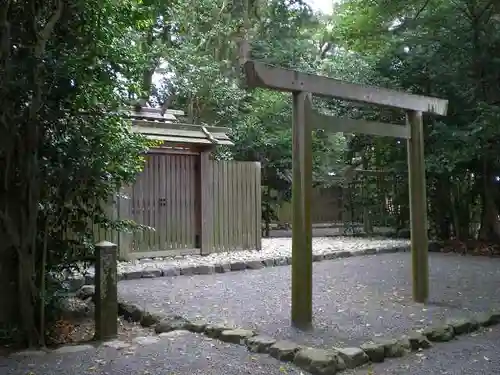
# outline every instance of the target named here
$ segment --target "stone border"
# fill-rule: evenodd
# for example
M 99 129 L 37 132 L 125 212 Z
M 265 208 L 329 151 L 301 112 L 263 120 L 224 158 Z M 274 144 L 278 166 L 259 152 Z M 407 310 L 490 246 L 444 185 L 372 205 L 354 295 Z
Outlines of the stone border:
M 287 266 L 291 264 L 291 255 L 284 257 L 268 258 L 260 260 L 237 261 L 210 265 L 196 265 L 179 267 L 171 266 L 166 266 L 162 268 L 146 268 L 142 270 L 125 272 L 118 275 L 119 281 L 126 280 L 132 280 L 165 277 L 190 276 L 199 275 L 208 275 L 216 273 L 224 273 L 237 271 L 262 269 L 266 267 Z M 322 262 L 320 261 L 348 258 L 358 256 L 384 254 L 403 252 L 411 251 L 409 246 L 396 246 L 388 248 L 369 248 L 360 250 L 344 251 L 335 251 L 323 254 L 317 254 L 313 255 L 313 262 Z M 94 283 L 94 275 L 88 275 L 83 278 L 76 278 L 72 280 L 82 280 L 84 285 L 90 285 Z
M 174 331 L 187 331 L 208 336 L 213 339 L 244 346 L 251 352 L 256 353 L 267 354 L 283 362 L 290 362 L 314 375 L 333 374 L 348 369 L 353 369 L 371 363 L 383 362 L 385 359 L 402 357 L 410 353 L 432 348 L 434 343 L 451 341 L 458 336 L 474 332 L 481 328 L 500 324 L 500 310 L 487 313 L 476 313 L 473 317 L 448 319 L 444 323 L 421 330 L 415 330 L 408 334 L 396 339 L 385 339 L 377 337 L 363 344 L 359 347 L 352 347 L 325 349 L 309 347 L 286 340 L 277 340 L 269 336 L 263 335 L 254 330 L 244 329 L 222 324 L 211 324 L 204 321 L 190 321 L 180 316 L 161 313 L 150 313 L 133 304 L 121 301 L 119 305 L 119 314 L 125 318 L 139 323 L 144 327 L 154 327 L 156 334 L 165 335 Z

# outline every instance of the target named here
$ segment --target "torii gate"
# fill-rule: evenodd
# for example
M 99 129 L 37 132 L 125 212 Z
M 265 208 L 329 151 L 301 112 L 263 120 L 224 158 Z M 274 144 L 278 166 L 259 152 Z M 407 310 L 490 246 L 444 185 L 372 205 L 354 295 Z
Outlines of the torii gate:
M 312 128 L 323 128 L 335 132 L 349 132 L 401 138 L 407 139 L 410 206 L 412 265 L 413 281 L 413 297 L 416 302 L 426 303 L 429 293 L 427 214 L 423 129 L 422 113 L 426 112 L 444 116 L 447 112 L 448 100 L 416 95 L 393 90 L 350 83 L 330 78 L 272 66 L 248 59 L 250 49 L 247 41 L 240 41 L 240 63 L 243 67 L 247 88 L 265 88 L 280 91 L 291 92 L 293 96 L 292 197 L 293 216 L 292 227 L 292 273 L 291 292 L 292 296 L 291 317 L 292 323 L 296 328 L 306 329 L 312 326 L 312 233 L 311 210 L 312 174 Z M 397 108 L 406 110 L 407 126 L 360 120 L 342 119 L 317 113 L 312 110 L 311 101 L 312 94 L 333 98 Z

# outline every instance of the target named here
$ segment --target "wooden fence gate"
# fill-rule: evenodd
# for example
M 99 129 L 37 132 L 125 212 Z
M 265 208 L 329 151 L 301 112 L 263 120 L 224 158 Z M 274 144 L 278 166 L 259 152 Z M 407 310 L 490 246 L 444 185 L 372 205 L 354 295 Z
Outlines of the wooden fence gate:
M 195 154 L 179 154 L 149 153 L 144 171 L 138 177 L 135 184 L 124 192 L 127 197 L 119 200 L 118 209 L 118 217 L 133 219 L 136 223 L 152 228 L 132 234 L 119 234 L 120 256 L 124 259 L 193 254 L 200 254 L 201 218 L 201 188 L 206 192 L 205 203 L 208 214 L 205 221 L 210 233 L 204 240 L 204 246 L 209 249 L 204 254 L 215 252 L 261 248 L 261 209 L 260 164 L 253 162 L 219 161 L 209 161 L 206 167 L 204 186 L 200 188 L 200 156 Z

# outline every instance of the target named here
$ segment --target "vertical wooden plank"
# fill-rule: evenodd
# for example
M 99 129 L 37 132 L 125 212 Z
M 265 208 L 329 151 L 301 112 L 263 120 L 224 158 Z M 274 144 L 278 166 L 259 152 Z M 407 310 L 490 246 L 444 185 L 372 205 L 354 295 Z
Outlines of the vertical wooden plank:
M 208 151 L 200 152 L 199 161 L 200 187 L 200 211 L 199 211 L 201 227 L 200 234 L 200 250 L 202 255 L 209 254 L 214 251 L 213 245 L 214 229 L 217 224 L 214 218 L 214 193 L 213 166 L 215 163 L 210 160 L 210 154 Z
M 246 194 L 248 202 L 247 207 L 247 214 L 244 219 L 245 240 L 247 249 L 256 249 L 255 236 L 255 232 L 257 224 L 255 217 L 257 213 L 257 208 L 256 206 L 257 202 L 257 198 L 255 192 L 255 164 L 250 162 L 245 163 L 245 176 L 247 177 L 245 180 L 246 190 Z
M 173 174 L 173 155 L 166 155 L 166 161 L 165 165 L 166 169 L 165 171 L 166 177 L 166 195 L 167 199 L 166 214 L 166 231 L 167 249 L 173 249 L 173 234 L 172 236 L 173 228 L 172 221 L 174 209 L 173 190 L 173 181 L 175 177 Z
M 155 230 L 154 235 L 154 248 L 157 250 L 164 250 L 160 246 L 160 235 L 159 231 L 160 227 L 159 218 L 160 207 L 159 190 L 159 180 L 160 176 L 159 171 L 159 164 L 161 156 L 162 155 L 156 154 L 154 156 L 154 169 L 152 173 L 153 174 L 154 188 L 153 187 L 154 193 L 153 205 L 154 209 L 154 226 Z
M 229 198 L 228 200 L 229 204 L 229 217 L 227 229 L 229 232 L 229 243 L 228 250 L 231 251 L 238 250 L 239 246 L 237 236 L 238 236 L 237 227 L 237 221 L 238 209 L 241 204 L 237 199 L 237 186 L 238 178 L 237 167 L 237 163 L 233 162 L 228 162 L 228 170 L 229 174 L 228 178 L 229 190 L 228 188 Z
M 237 162 L 236 166 L 237 170 L 236 189 L 235 189 L 238 195 L 237 200 L 239 209 L 236 214 L 237 228 L 237 241 L 239 249 L 247 249 L 244 239 L 244 233 L 243 220 L 246 215 L 247 217 L 246 207 L 247 209 L 248 202 L 245 189 L 246 186 L 245 181 L 245 163 L 241 162 Z
M 427 208 L 425 174 L 424 145 L 422 112 L 414 111 L 407 111 L 407 122 L 410 127 L 411 138 L 407 140 L 408 150 L 409 191 L 410 203 L 411 243 L 412 260 L 413 282 L 413 297 L 416 302 L 425 303 L 428 298 L 429 292 L 428 247 L 427 220 Z
M 223 204 L 224 192 L 224 184 L 222 180 L 223 161 L 216 161 L 217 169 L 217 173 L 215 177 L 214 177 L 217 182 L 217 208 L 218 212 L 216 222 L 217 220 L 218 241 L 217 252 L 220 252 L 224 250 L 224 208 Z
M 179 211 L 180 201 L 180 174 L 179 155 L 173 155 L 174 167 L 173 192 L 173 201 L 174 211 L 172 216 L 173 234 L 173 248 L 178 250 L 179 244 L 179 237 L 180 227 L 182 224 L 180 221 L 180 215 Z
M 312 178 L 312 149 L 311 132 L 306 117 L 306 112 L 310 108 L 306 103 L 309 94 L 302 92 L 293 92 L 293 133 L 292 156 L 292 199 L 293 209 L 292 242 L 292 301 L 291 314 L 292 324 L 296 327 L 302 329 L 310 328 L 312 321 L 312 236 L 311 213 Z
M 180 176 L 178 181 L 179 195 L 179 215 L 178 220 L 179 224 L 179 234 L 178 249 L 185 248 L 186 242 L 186 211 L 185 207 L 186 195 L 186 174 L 187 164 L 186 166 L 187 158 L 183 155 L 178 155 L 179 163 L 179 174 Z
M 201 181 L 197 181 L 196 174 L 200 175 L 196 168 L 197 156 L 189 156 L 188 185 L 189 194 L 188 195 L 188 215 L 189 243 L 188 248 L 196 248 L 198 244 L 196 244 L 195 237 L 199 227 L 201 232 L 201 222 L 198 224 L 195 217 L 199 211 L 196 207 L 197 199 L 196 194 L 197 184 Z
M 159 231 L 159 245 L 162 250 L 166 250 L 166 239 L 165 235 L 166 217 L 166 190 L 165 183 L 166 185 L 165 170 L 165 159 L 166 155 L 162 154 L 159 158 L 159 199 L 161 200 L 159 204 L 159 228 L 156 229 Z
M 255 202 L 256 200 L 255 206 L 256 212 L 254 217 L 256 222 L 255 235 L 255 246 L 257 250 L 262 250 L 262 222 L 261 224 L 262 216 L 262 202 L 261 179 L 261 166 L 260 162 L 255 162 L 254 178 L 254 182 L 255 182 L 254 186 Z

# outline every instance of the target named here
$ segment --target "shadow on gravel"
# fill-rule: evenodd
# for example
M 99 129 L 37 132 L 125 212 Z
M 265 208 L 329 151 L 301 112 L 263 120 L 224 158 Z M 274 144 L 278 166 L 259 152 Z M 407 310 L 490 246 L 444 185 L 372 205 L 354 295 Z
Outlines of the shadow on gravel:
M 500 260 L 480 257 L 466 257 L 449 254 L 430 254 L 431 303 L 425 305 L 413 303 L 411 293 L 411 260 L 409 252 L 333 260 L 314 264 L 314 331 L 300 332 L 290 327 L 290 267 L 277 267 L 258 270 L 200 276 L 135 280 L 125 281 L 119 284 L 120 294 L 127 301 L 136 303 L 152 311 L 159 310 L 192 318 L 202 317 L 212 322 L 229 323 L 240 327 L 251 328 L 278 338 L 286 338 L 313 346 L 356 345 L 378 336 L 399 336 L 411 329 L 427 326 L 451 316 L 460 316 L 487 310 L 500 301 Z

